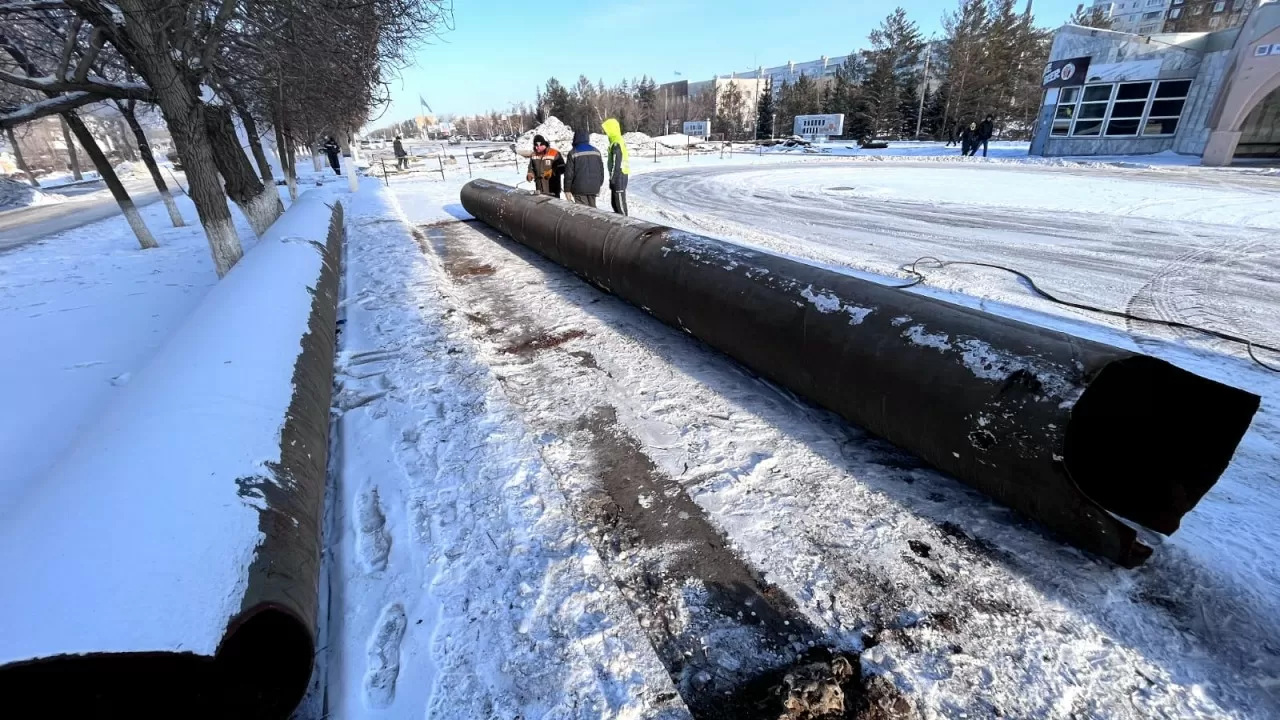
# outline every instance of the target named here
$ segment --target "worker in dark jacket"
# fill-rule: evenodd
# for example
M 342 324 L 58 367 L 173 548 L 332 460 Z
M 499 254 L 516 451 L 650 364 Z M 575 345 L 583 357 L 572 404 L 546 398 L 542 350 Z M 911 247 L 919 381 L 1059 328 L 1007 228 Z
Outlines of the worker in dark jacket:
M 327 156 L 330 164 L 336 175 L 341 175 L 340 158 L 340 147 L 336 140 L 331 136 L 327 136 L 323 144 L 321 149 Z
M 626 192 L 629 175 L 629 152 L 622 135 L 622 131 L 618 120 L 611 118 L 604 121 L 603 128 L 609 140 L 608 158 L 609 182 L 611 193 L 611 204 L 614 212 L 626 216 L 628 212 L 626 198 Z
M 988 156 L 988 144 L 993 136 L 994 130 L 993 116 L 988 114 L 978 128 L 978 140 L 982 147 L 984 157 Z M 976 154 L 976 145 L 972 154 Z
M 600 151 L 590 144 L 590 133 L 585 130 L 577 130 L 574 135 L 572 150 L 567 154 L 565 162 L 565 188 L 572 196 L 574 203 L 597 207 L 597 197 L 604 181 L 604 166 Z
M 979 137 L 978 125 L 975 123 L 970 123 L 961 130 L 960 137 L 962 156 L 971 156 L 976 153 Z
M 551 147 L 543 136 L 535 135 L 533 143 L 533 153 L 528 166 L 526 181 L 534 182 L 537 192 L 559 198 L 561 194 L 561 178 L 565 170 L 565 161 L 556 149 Z
M 403 146 L 401 135 L 396 135 L 393 144 L 393 151 L 397 161 L 397 170 L 408 169 L 408 156 Z

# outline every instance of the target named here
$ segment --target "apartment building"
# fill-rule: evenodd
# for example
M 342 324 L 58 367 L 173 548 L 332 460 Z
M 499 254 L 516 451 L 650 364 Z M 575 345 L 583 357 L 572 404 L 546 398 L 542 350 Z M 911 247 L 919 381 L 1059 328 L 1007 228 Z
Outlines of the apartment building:
M 1095 10 L 1101 10 L 1112 22 L 1112 30 L 1119 32 L 1147 35 L 1161 32 L 1169 9 L 1176 0 L 1095 0 L 1092 6 Z
M 1164 26 L 1164 32 L 1209 32 L 1241 26 L 1256 4 L 1254 0 L 1171 0 Z

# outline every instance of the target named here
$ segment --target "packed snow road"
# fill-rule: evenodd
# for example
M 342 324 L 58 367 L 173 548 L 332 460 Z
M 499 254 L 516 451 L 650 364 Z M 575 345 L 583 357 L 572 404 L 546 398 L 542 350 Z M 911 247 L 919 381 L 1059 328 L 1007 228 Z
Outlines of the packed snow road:
M 633 215 L 825 263 L 892 275 L 921 256 L 1002 264 L 1026 272 L 1052 293 L 1074 300 L 1167 320 L 1174 319 L 1248 337 L 1270 345 L 1280 344 L 1280 247 L 1275 230 L 1280 227 L 1280 177 L 1247 173 L 1135 170 L 976 163 L 916 163 L 888 161 L 829 164 L 801 163 L 763 167 L 694 167 L 638 176 L 632 181 Z M 1013 286 L 1013 278 L 967 268 L 928 272 L 931 281 L 972 295 L 987 296 L 992 284 Z

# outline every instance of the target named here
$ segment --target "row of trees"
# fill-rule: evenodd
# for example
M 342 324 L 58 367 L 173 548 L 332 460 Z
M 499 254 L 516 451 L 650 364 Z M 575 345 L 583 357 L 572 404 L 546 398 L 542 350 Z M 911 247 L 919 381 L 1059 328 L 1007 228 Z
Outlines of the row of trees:
M 789 134 L 797 114 L 844 113 L 846 137 L 913 137 L 946 138 L 960 123 L 979 122 L 990 113 L 1003 137 L 1018 138 L 1031 134 L 1041 98 L 1040 78 L 1050 50 L 1051 32 L 1036 25 L 1029 2 L 1021 9 L 1017 0 L 959 0 L 958 6 L 944 15 L 942 37 L 928 41 L 902 8 L 894 9 L 869 36 L 869 48 L 851 53 L 834 72 L 816 76 L 801 74 L 761 93 L 755 108 L 739 86 L 725 83 L 714 92 L 675 98 L 665 96 L 652 78 L 644 77 L 610 86 L 581 77 L 570 87 L 553 77 L 539 90 L 533 108 L 514 106 L 508 116 L 518 113 L 523 122 L 534 123 L 552 114 L 571 125 L 597 126 L 601 117 L 618 117 L 625 128 L 654 135 L 667 133 L 684 121 L 712 118 L 714 132 L 733 138 L 762 138 Z M 1068 23 L 1105 28 L 1111 24 L 1102 11 L 1080 6 Z M 481 116 L 461 119 L 465 126 L 490 127 Z
M 118 111 L 134 135 L 139 152 L 163 194 L 168 194 L 137 116 L 144 106 L 155 106 L 171 134 L 220 277 L 227 272 L 242 255 L 227 199 L 239 206 L 257 233 L 263 232 L 282 211 L 268 152 L 273 144 L 290 189 L 296 194 L 296 147 L 312 145 L 320 134 L 348 136 L 386 96 L 385 73 L 404 62 L 416 42 L 450 22 L 447 0 L 39 0 L 10 0 L 0 3 L 0 128 L 8 129 L 51 115 L 60 116 L 112 191 L 144 249 L 157 244 L 82 117 L 83 109 L 108 104 Z M 244 152 L 238 132 L 246 137 L 252 159 Z
M 773 96 L 762 98 L 757 111 L 757 134 L 788 133 L 797 114 L 844 113 L 846 136 L 896 138 L 920 136 L 935 138 L 949 137 L 958 123 L 978 122 L 990 113 L 1006 137 L 1025 137 L 1030 133 L 1041 100 L 1040 76 L 1049 54 L 1050 32 L 1036 27 L 1029 8 L 1020 12 L 1014 0 L 961 0 L 960 6 L 943 17 L 944 37 L 927 43 L 918 27 L 899 7 L 869 34 L 870 49 L 849 55 L 829 78 L 798 77 L 795 82 L 784 81 Z M 770 123 L 776 115 L 776 128 Z

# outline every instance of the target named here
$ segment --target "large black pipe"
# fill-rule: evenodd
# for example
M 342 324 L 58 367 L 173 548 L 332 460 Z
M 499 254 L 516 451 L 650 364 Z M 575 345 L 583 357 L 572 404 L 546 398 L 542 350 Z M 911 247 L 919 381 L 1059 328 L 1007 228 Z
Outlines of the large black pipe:
M 1046 526 L 1071 543 L 1129 567 L 1142 563 L 1152 552 L 1121 517 L 1161 533 L 1171 534 L 1227 467 L 1259 404 L 1258 396 L 1190 373 L 1157 359 L 694 234 L 570 204 L 489 181 L 474 180 L 461 189 L 461 204 L 473 216 L 606 290 L 723 351 L 756 372 L 892 442 Z

